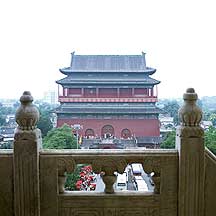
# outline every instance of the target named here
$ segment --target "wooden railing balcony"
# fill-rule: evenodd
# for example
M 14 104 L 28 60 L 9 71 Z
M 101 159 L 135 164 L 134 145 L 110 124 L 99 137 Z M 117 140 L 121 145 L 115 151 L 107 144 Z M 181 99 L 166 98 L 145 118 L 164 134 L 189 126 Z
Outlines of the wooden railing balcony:
M 15 133 L 13 150 L 0 150 L 0 215 L 9 216 L 102 216 L 120 216 L 125 215 L 148 216 L 211 216 L 215 215 L 216 209 L 215 201 L 216 187 L 216 158 L 209 150 L 204 148 L 203 129 L 199 126 L 201 119 L 201 111 L 195 104 L 197 96 L 193 89 L 188 89 L 184 96 L 185 104 L 180 110 L 181 126 L 178 127 L 176 134 L 176 149 L 170 150 L 155 149 L 153 150 L 137 150 L 133 149 L 117 150 L 50 150 L 42 149 L 41 135 L 40 130 L 35 127 L 39 117 L 37 109 L 31 104 L 32 98 L 29 92 L 25 92 L 21 99 L 21 106 L 18 110 L 16 116 L 16 120 L 19 125 Z M 155 185 L 153 191 L 146 192 L 136 191 L 125 191 L 117 192 L 113 188 L 116 178 L 114 172 L 122 173 L 127 165 L 135 162 L 142 164 L 146 173 L 150 173 L 154 172 L 152 179 Z M 70 191 L 66 191 L 64 185 L 68 173 L 73 173 L 77 164 L 91 164 L 95 173 L 106 173 L 102 176 L 105 186 L 105 190 L 101 192 L 87 191 L 88 192 Z

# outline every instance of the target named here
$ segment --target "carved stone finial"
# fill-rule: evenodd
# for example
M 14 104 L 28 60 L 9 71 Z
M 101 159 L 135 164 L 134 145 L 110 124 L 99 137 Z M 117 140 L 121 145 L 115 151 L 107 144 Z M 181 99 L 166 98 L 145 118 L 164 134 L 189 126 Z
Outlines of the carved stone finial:
M 182 124 L 182 126 L 187 126 L 192 127 L 199 126 L 202 118 L 202 112 L 200 108 L 196 105 L 196 100 L 197 102 L 198 97 L 193 88 L 188 88 L 184 94 L 183 97 L 184 101 L 184 105 L 179 109 L 179 117 Z
M 117 177 L 114 175 L 114 171 L 116 171 L 120 173 L 123 173 L 127 164 L 125 160 L 121 158 L 115 158 L 110 157 L 106 158 L 102 158 L 104 159 L 102 160 L 99 158 L 96 159 L 92 161 L 92 167 L 95 173 L 99 173 L 102 171 L 106 172 L 104 173 L 106 174 L 102 176 L 105 186 L 105 193 L 114 193 L 113 185 L 116 180 Z
M 16 121 L 18 125 L 18 128 L 22 130 L 32 130 L 36 128 L 37 127 L 36 124 L 38 122 L 39 118 L 39 112 L 37 108 L 32 104 L 33 98 L 31 95 L 32 94 L 28 91 L 24 91 L 23 95 L 20 98 L 21 105 L 20 106 L 17 110 L 16 113 Z

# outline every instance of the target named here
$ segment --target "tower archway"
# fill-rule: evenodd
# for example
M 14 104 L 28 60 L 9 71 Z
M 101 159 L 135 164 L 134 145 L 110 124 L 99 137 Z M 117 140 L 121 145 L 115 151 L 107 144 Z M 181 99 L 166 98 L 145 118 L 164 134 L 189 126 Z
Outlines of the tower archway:
M 88 138 L 96 136 L 95 135 L 94 130 L 92 129 L 87 129 L 85 132 L 85 136 Z
M 104 138 L 110 138 L 114 136 L 114 129 L 112 125 L 107 125 L 103 126 L 103 127 L 101 131 L 101 137 Z
M 133 137 L 132 136 L 131 131 L 128 129 L 126 128 L 122 130 L 121 133 L 121 137 L 125 139 Z

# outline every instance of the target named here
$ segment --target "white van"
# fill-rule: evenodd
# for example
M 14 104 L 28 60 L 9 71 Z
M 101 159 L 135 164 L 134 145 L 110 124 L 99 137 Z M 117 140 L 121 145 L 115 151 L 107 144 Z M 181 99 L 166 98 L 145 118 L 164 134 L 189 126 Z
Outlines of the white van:
M 127 173 L 125 172 L 122 174 L 117 173 L 119 174 L 117 174 L 116 189 L 119 190 L 127 190 Z
M 138 163 L 133 163 L 131 164 L 132 174 L 135 176 L 141 176 L 143 171 L 143 169 L 142 164 Z

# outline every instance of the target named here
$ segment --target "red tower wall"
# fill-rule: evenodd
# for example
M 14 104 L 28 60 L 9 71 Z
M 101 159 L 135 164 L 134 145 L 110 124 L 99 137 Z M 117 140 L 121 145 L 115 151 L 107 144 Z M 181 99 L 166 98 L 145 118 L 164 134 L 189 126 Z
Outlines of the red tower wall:
M 104 120 L 98 119 L 62 119 L 58 118 L 57 124 L 57 128 L 61 126 L 65 123 L 69 125 L 79 124 L 83 126 L 83 128 L 79 133 L 83 135 L 84 136 L 86 130 L 89 129 L 93 129 L 95 133 L 95 135 L 101 136 L 101 132 L 102 128 L 106 125 L 111 125 L 114 129 L 114 136 L 119 137 L 121 137 L 121 131 L 126 128 L 130 130 L 132 134 L 138 137 L 139 136 L 158 136 L 160 135 L 159 124 L 159 120 L 155 119 L 102 119 Z
M 69 88 L 68 90 L 64 89 L 65 93 L 64 95 L 70 96 L 73 97 L 74 95 L 77 96 L 79 95 L 81 98 L 84 97 L 113 97 L 111 98 L 120 97 L 128 97 L 132 98 L 135 96 L 141 96 L 139 97 L 146 96 L 154 96 L 153 94 L 153 90 L 146 88 L 105 88 L 98 88 L 100 89 L 94 88 Z M 98 90 L 98 96 L 97 93 L 96 93 Z M 82 96 L 82 92 L 83 90 L 83 94 Z M 66 93 L 67 91 L 67 95 Z M 118 93 L 119 91 L 119 95 Z M 150 95 L 149 93 L 150 91 Z

